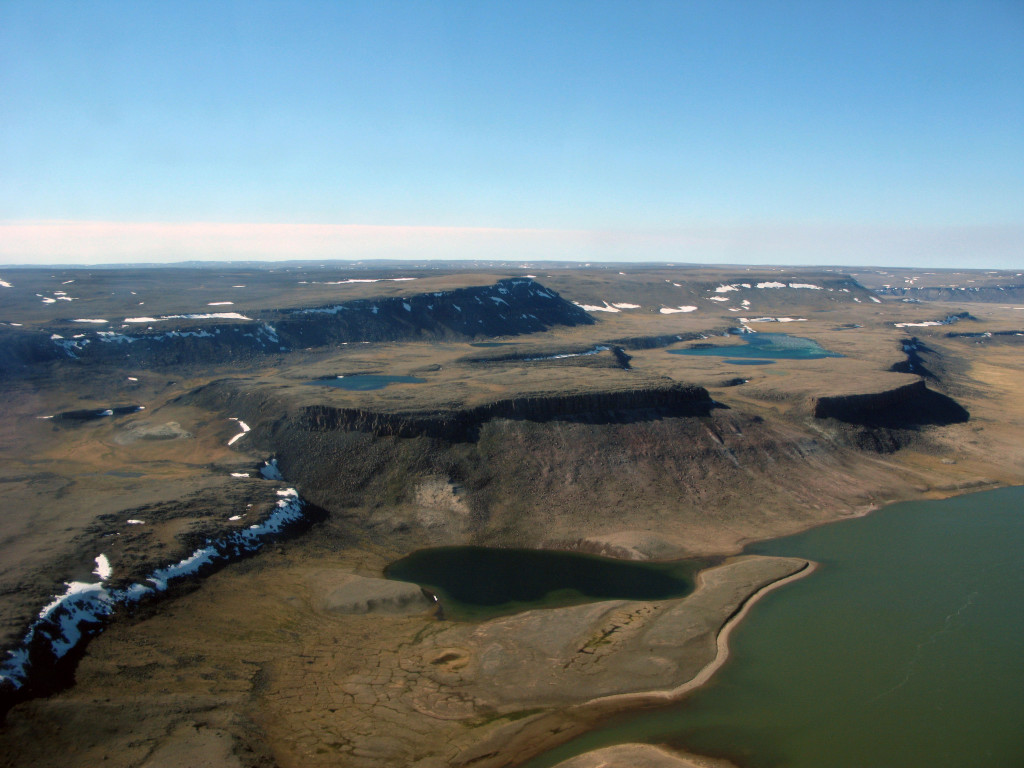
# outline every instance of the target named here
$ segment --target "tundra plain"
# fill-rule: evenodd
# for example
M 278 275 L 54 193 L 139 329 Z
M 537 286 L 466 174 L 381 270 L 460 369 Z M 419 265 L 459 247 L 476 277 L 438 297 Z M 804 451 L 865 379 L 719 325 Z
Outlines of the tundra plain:
M 0 270 L 0 476 L 6 504 L 0 523 L 0 647 L 14 650 L 65 582 L 95 582 L 100 554 L 110 568 L 103 581 L 120 588 L 268 516 L 286 486 L 306 501 L 307 520 L 253 555 L 173 584 L 165 597 L 119 611 L 73 657 L 18 689 L 5 688 L 0 760 L 11 766 L 387 766 L 512 766 L 599 723 L 610 711 L 649 704 L 694 679 L 718 658 L 722 628 L 760 591 L 811 568 L 804 562 L 741 555 L 744 544 L 869 512 L 886 503 L 1024 482 L 1024 278 L 1015 272 L 478 263 L 474 264 L 303 264 L 157 268 Z M 713 559 L 694 594 L 676 600 L 598 602 L 523 612 L 475 623 L 440 620 L 423 592 L 382 579 L 386 564 L 418 548 L 458 544 L 571 550 L 635 560 Z M 765 359 L 669 352 L 717 346 L 739 348 L 763 332 L 809 339 L 837 356 Z M 362 376 L 416 379 L 370 390 L 311 384 Z M 592 758 L 676 765 L 667 753 L 639 748 Z

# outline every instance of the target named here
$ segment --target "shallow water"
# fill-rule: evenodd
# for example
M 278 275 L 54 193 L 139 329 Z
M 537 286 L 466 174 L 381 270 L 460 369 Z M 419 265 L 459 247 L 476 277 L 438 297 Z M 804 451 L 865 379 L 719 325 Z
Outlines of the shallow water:
M 815 574 L 764 597 L 732 635 L 730 660 L 707 687 L 673 707 L 620 717 L 602 729 L 527 764 L 539 768 L 595 747 L 630 741 L 664 743 L 701 754 L 724 757 L 745 768 L 861 768 L 865 766 L 950 768 L 1024 766 L 1024 488 L 1010 488 L 936 501 L 897 504 L 871 515 L 751 547 L 751 552 L 807 557 L 823 564 Z
M 425 383 L 427 379 L 409 376 L 399 376 L 375 374 L 356 374 L 345 376 L 311 381 L 307 384 L 326 386 L 355 391 L 365 391 L 381 389 L 392 384 L 403 383 Z
M 638 563 L 577 553 L 543 550 L 500 549 L 464 546 L 421 550 L 389 565 L 385 573 L 390 578 L 420 584 L 438 595 L 446 618 L 479 619 L 528 609 L 606 599 L 652 600 L 687 595 L 693 590 L 695 573 L 708 561 L 690 560 L 667 563 Z
M 713 356 L 733 358 L 763 358 L 797 360 L 818 359 L 832 357 L 841 357 L 842 355 L 826 350 L 813 340 L 782 333 L 757 333 L 744 335 L 745 346 L 704 346 L 696 348 L 666 350 L 669 354 L 700 356 Z M 734 359 L 729 362 L 739 362 Z

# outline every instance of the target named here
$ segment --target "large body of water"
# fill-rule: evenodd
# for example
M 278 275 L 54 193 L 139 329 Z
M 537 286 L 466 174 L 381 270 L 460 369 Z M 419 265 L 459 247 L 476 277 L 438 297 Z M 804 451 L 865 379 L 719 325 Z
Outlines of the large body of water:
M 897 504 L 863 518 L 841 522 L 749 548 L 755 553 L 806 557 L 822 564 L 815 574 L 764 597 L 731 636 L 732 657 L 709 684 L 678 705 L 620 717 L 601 729 L 527 764 L 532 768 L 547 766 L 592 748 L 631 741 L 666 744 L 697 753 L 726 758 L 745 768 L 911 768 L 1024 767 L 1024 487 L 977 493 L 946 500 Z

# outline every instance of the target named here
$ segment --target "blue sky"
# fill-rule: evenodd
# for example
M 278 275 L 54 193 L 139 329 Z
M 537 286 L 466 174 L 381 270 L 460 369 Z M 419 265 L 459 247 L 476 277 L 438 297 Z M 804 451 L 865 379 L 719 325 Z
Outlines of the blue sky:
M 1024 1 L 956 2 L 364 2 L 0 2 L 0 262 L 363 257 L 547 258 L 1024 267 Z M 245 237 L 244 224 L 260 225 L 264 237 Z

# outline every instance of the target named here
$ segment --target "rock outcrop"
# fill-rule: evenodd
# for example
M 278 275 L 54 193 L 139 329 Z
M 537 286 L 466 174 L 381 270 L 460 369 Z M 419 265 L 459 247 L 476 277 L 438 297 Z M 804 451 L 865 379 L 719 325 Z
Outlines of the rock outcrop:
M 813 405 L 813 416 L 819 419 L 831 418 L 844 422 L 868 427 L 904 429 L 928 425 L 944 425 L 968 420 L 969 414 L 966 409 L 950 397 L 929 389 L 923 379 L 896 388 L 867 393 L 830 396 L 824 396 L 816 399 Z
M 264 310 L 239 319 L 209 318 L 152 319 L 152 324 L 134 323 L 112 330 L 84 331 L 67 323 L 31 330 L 0 329 L 0 376 L 23 375 L 35 365 L 63 361 L 94 361 L 150 368 L 252 361 L 297 349 L 361 342 L 489 337 L 540 332 L 557 325 L 589 325 L 595 322 L 588 313 L 531 279 L 513 278 L 487 285 L 406 296 L 354 300 L 329 306 Z
M 715 405 L 704 387 L 680 384 L 666 386 L 604 392 L 592 392 L 573 394 L 542 394 L 498 400 L 467 409 L 423 412 L 387 412 L 320 405 L 304 407 L 300 418 L 302 426 L 309 431 L 356 430 L 382 436 L 415 437 L 422 436 L 452 440 L 472 439 L 480 425 L 493 419 L 520 419 L 541 422 L 571 419 L 580 419 L 597 423 L 635 420 L 653 412 L 666 415 L 706 415 Z
M 912 287 L 894 286 L 878 288 L 875 292 L 881 295 L 893 296 L 911 300 L 926 301 L 993 302 L 999 303 L 1024 301 L 1024 284 L 1018 285 L 974 286 L 952 286 Z

